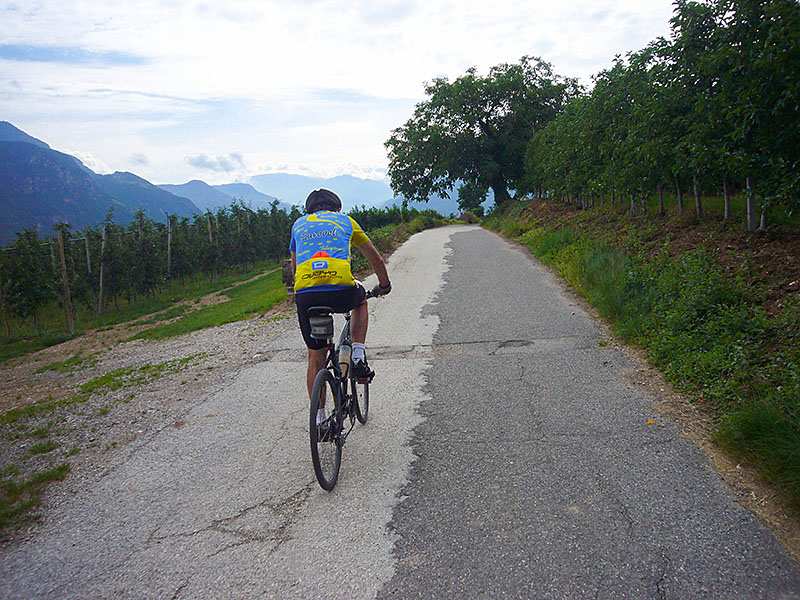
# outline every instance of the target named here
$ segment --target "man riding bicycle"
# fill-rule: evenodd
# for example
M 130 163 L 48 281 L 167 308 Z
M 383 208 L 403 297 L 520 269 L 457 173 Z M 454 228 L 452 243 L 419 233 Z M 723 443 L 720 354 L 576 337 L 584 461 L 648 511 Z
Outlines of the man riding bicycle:
M 365 342 L 368 324 L 368 314 L 364 287 L 353 278 L 350 266 L 350 245 L 355 246 L 368 261 L 377 275 L 379 283 L 373 289 L 373 295 L 386 295 L 392 290 L 383 258 L 354 219 L 341 213 L 342 203 L 335 193 L 325 188 L 310 192 L 305 204 L 306 214 L 293 224 L 290 245 L 292 271 L 294 276 L 295 299 L 301 331 L 308 350 L 307 386 L 310 398 L 316 373 L 324 366 L 327 354 L 325 341 L 312 338 L 308 309 L 315 306 L 327 306 L 337 313 L 351 312 L 352 354 L 352 372 L 358 379 L 370 381 L 374 374 L 367 364 Z M 318 415 L 318 419 L 324 419 L 324 415 Z

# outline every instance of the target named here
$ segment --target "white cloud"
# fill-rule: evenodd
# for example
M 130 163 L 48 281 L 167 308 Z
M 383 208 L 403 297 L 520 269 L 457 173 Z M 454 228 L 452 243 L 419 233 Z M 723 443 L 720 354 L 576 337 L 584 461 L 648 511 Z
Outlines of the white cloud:
M 150 158 L 139 174 L 162 181 L 194 178 L 199 172 L 182 157 L 227 157 L 234 148 L 248 155 L 248 165 L 288 163 L 328 174 L 338 169 L 381 170 L 387 165 L 383 143 L 392 130 L 410 117 L 414 102 L 422 99 L 423 83 L 441 75 L 455 78 L 474 65 L 483 73 L 494 64 L 517 61 L 522 55 L 538 55 L 553 63 L 557 72 L 589 82 L 590 75 L 611 64 L 614 55 L 641 48 L 655 36 L 668 34 L 672 0 L 568 0 L 558 3 L 542 0 L 496 0 L 492 3 L 458 0 L 358 0 L 229 0 L 225 3 L 149 0 L 86 1 L 74 4 L 55 0 L 40 0 L 36 3 L 0 6 L 0 39 L 8 45 L 76 47 L 101 57 L 135 57 L 143 63 L 92 65 L 0 60 L 0 98 L 6 118 L 56 147 L 86 147 L 108 164 L 122 169 L 136 152 Z M 228 172 L 239 177 L 245 168 Z

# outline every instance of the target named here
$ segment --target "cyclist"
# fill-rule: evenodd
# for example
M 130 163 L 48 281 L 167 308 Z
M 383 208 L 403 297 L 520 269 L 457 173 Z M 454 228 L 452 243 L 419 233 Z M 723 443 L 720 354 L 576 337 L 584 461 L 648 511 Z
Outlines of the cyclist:
M 364 287 L 353 278 L 350 266 L 350 245 L 355 246 L 368 261 L 378 277 L 378 283 L 372 290 L 376 296 L 388 294 L 392 289 L 383 258 L 355 220 L 341 212 L 342 204 L 340 198 L 330 190 L 320 189 L 310 192 L 305 204 L 306 214 L 293 224 L 290 245 L 291 261 L 298 318 L 301 330 L 308 352 L 307 386 L 310 398 L 316 373 L 324 366 L 327 353 L 324 341 L 311 338 L 308 308 L 316 306 L 327 306 L 337 313 L 351 312 L 352 358 L 353 373 L 358 379 L 370 381 L 375 374 L 366 363 L 365 342 L 368 324 L 368 314 Z M 324 409 L 320 409 L 318 421 L 325 418 Z

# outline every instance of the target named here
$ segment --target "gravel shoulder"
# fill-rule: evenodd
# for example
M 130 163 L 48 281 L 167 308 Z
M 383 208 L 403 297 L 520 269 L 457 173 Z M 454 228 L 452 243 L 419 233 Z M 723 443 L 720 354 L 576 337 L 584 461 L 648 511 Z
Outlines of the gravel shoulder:
M 159 341 L 140 340 L 119 342 L 144 328 L 136 325 L 92 332 L 29 356 L 9 361 L 0 367 L 0 406 L 2 410 L 44 402 L 73 398 L 94 382 L 96 391 L 80 401 L 22 418 L 14 423 L 0 426 L 0 469 L 14 468 L 20 480 L 63 463 L 69 463 L 70 472 L 65 480 L 49 486 L 42 497 L 42 505 L 32 512 L 41 517 L 11 532 L 0 547 L 7 548 L 33 537 L 62 502 L 101 477 L 133 451 L 139 442 L 166 428 L 181 428 L 184 424 L 182 417 L 200 397 L 238 369 L 263 361 L 265 343 L 295 326 L 293 305 L 287 302 L 258 317 Z M 79 354 L 87 360 L 64 372 L 52 370 L 37 372 L 42 367 L 66 360 Z M 34 454 L 36 446 L 44 440 L 54 447 L 52 451 Z

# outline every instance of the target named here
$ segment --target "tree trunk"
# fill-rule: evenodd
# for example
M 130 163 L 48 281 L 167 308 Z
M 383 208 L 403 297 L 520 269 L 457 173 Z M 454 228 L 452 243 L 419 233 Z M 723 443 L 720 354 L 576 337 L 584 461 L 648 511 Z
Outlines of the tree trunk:
M 760 223 L 758 230 L 759 231 L 765 231 L 766 229 L 766 204 L 762 204 L 762 208 L 761 212 Z
M 647 212 L 646 198 L 646 194 L 642 193 L 641 199 L 640 199 L 642 214 L 646 214 Z
M 727 177 L 723 175 L 723 182 L 724 204 L 724 217 L 723 219 L 726 223 L 730 218 L 730 194 Z
M 659 213 L 660 217 L 665 215 L 664 200 L 663 193 L 663 189 L 662 185 L 659 184 L 658 188 L 659 202 Z
M 604 206 L 604 192 L 601 192 L 600 195 L 600 205 L 603 206 Z
M 612 205 L 616 204 L 616 194 L 615 189 L 612 189 L 611 201 Z
M 501 207 L 505 205 L 511 198 L 506 187 L 503 185 L 496 184 L 490 186 L 494 193 L 495 197 L 495 204 Z
M 695 199 L 696 211 L 696 215 L 698 219 L 702 217 L 702 206 L 696 174 L 693 177 L 693 190 Z
M 6 337 L 9 342 L 12 340 L 10 331 L 10 327 L 7 313 L 7 309 L 5 305 L 4 298 L 0 290 L 0 313 L 2 313 L 4 326 L 6 334 Z
M 681 187 L 680 182 L 676 175 L 675 180 L 676 189 L 678 204 L 678 213 L 681 214 L 683 213 L 683 191 Z
M 636 207 L 635 198 L 634 194 L 631 194 L 631 201 L 630 206 L 631 214 L 635 216 L 636 214 Z
M 757 230 L 757 218 L 755 191 L 751 177 L 746 177 L 746 194 L 747 216 L 747 231 L 752 233 Z

